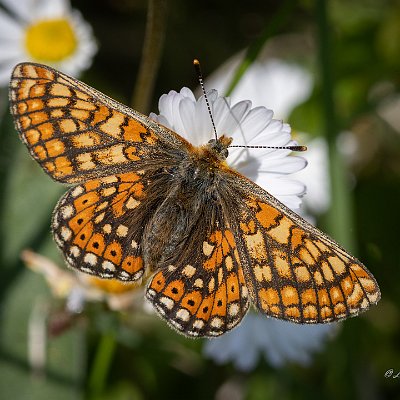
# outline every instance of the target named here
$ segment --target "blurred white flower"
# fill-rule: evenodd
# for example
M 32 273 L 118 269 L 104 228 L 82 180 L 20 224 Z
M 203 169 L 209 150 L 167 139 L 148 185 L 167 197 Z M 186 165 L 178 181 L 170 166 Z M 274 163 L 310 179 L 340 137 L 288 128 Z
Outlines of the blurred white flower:
M 101 301 L 105 301 L 111 310 L 124 310 L 133 307 L 139 303 L 143 306 L 143 288 L 134 283 L 124 283 L 114 280 L 106 280 L 75 271 L 62 268 L 49 259 L 39 254 L 33 252 L 29 250 L 26 250 L 21 253 L 21 258 L 30 269 L 44 276 L 51 290 L 54 297 L 66 300 L 66 309 L 71 312 L 78 313 L 83 310 L 85 302 Z
M 337 324 L 313 325 L 301 325 L 275 319 L 262 317 L 253 313 L 248 313 L 241 326 L 218 338 L 207 340 L 204 349 L 204 354 L 220 365 L 232 361 L 236 368 L 243 371 L 249 371 L 255 368 L 262 355 L 272 366 L 277 368 L 281 367 L 287 362 L 296 362 L 303 365 L 309 364 L 311 360 L 311 353 L 321 348 L 328 337 L 333 336 L 338 326 Z
M 299 134 L 298 138 L 301 144 L 307 144 L 307 151 L 302 155 L 307 161 L 307 166 L 304 170 L 294 174 L 295 178 L 305 182 L 307 187 L 307 191 L 303 199 L 302 209 L 302 214 L 310 223 L 315 223 L 315 216 L 322 214 L 327 211 L 330 205 L 331 194 L 330 187 L 330 181 L 328 159 L 329 159 L 328 146 L 325 138 L 321 137 L 312 138 L 307 134 Z
M 273 109 L 276 118 L 287 119 L 293 109 L 304 101 L 310 96 L 313 86 L 313 80 L 311 74 L 299 65 L 274 58 L 267 58 L 269 59 L 256 60 L 248 69 L 231 94 L 232 101 L 237 101 L 243 98 L 250 98 L 254 106 L 263 106 Z M 244 53 L 240 53 L 228 61 L 206 79 L 206 85 L 214 88 L 221 93 L 226 92 L 236 69 L 240 64 L 243 58 Z
M 273 112 L 265 107 L 252 108 L 252 102 L 248 100 L 232 104 L 230 98 L 220 97 L 216 90 L 210 90 L 207 95 L 218 136 L 225 135 L 233 138 L 232 145 L 241 145 L 256 146 L 260 145 L 277 146 L 289 146 L 298 145 L 291 138 L 290 126 L 273 118 Z M 298 208 L 301 202 L 300 198 L 305 190 L 305 186 L 299 181 L 288 178 L 289 175 L 304 168 L 307 162 L 301 157 L 290 155 L 291 151 L 286 149 L 252 148 L 240 148 L 230 147 L 227 161 L 228 165 L 240 172 L 267 190 L 281 201 L 291 208 Z M 191 90 L 183 87 L 179 93 L 172 91 L 162 96 L 159 101 L 159 115 L 152 113 L 149 117 L 178 133 L 195 146 L 200 146 L 214 138 L 214 133 L 204 96 L 196 100 Z
M 69 0 L 0 0 L 3 9 L 0 9 L 0 87 L 7 84 L 13 67 L 18 63 L 24 61 L 31 61 L 50 65 L 68 74 L 76 76 L 91 65 L 92 59 L 97 49 L 90 25 L 85 21 L 77 10 L 71 8 Z

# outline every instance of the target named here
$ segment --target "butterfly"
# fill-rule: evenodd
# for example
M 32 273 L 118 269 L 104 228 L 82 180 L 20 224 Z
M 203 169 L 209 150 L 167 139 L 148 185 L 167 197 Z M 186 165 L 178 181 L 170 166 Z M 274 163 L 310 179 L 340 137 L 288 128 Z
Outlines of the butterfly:
M 330 238 L 289 209 L 266 191 L 228 166 L 226 159 L 232 139 L 223 135 L 197 148 L 176 133 L 75 79 L 44 65 L 23 62 L 14 68 L 10 85 L 11 109 L 19 135 L 33 157 L 53 180 L 72 186 L 56 205 L 52 220 L 53 235 L 69 266 L 97 277 L 140 282 L 147 279 L 146 297 L 161 317 L 178 332 L 190 337 L 216 337 L 237 326 L 251 305 L 267 316 L 303 324 L 338 321 L 366 310 L 380 299 L 380 291 L 375 279 L 365 266 Z

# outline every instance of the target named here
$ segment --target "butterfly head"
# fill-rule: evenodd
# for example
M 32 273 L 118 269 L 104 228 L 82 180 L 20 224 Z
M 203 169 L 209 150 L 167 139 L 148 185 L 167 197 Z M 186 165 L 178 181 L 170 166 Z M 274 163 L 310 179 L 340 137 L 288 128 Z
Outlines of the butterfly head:
M 228 156 L 229 155 L 228 148 L 232 142 L 233 139 L 229 137 L 223 135 L 217 139 L 211 139 L 207 144 L 208 149 L 215 153 L 220 160 L 225 160 Z

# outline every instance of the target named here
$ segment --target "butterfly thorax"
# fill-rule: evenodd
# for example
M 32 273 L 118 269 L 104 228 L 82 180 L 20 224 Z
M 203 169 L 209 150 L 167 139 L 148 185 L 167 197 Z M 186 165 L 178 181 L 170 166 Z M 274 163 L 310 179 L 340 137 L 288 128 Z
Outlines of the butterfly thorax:
M 196 148 L 194 150 L 192 153 L 192 162 L 197 165 L 202 169 L 210 171 L 214 171 L 221 168 L 221 166 L 227 166 L 225 161 L 228 156 L 228 147 L 232 142 L 232 138 L 224 136 L 222 136 L 217 139 L 212 139 L 206 144 Z
M 155 185 L 167 187 L 166 197 L 162 199 L 147 225 L 143 237 L 144 259 L 151 270 L 164 264 L 167 265 L 176 254 L 184 252 L 187 245 L 187 241 L 193 234 L 199 230 L 199 226 L 209 226 L 213 224 L 214 214 L 220 203 L 219 195 L 223 178 L 221 172 L 226 166 L 227 148 L 233 139 L 222 136 L 216 140 L 212 140 L 206 144 L 193 149 L 188 157 L 184 156 L 179 165 L 168 169 L 164 175 L 162 183 Z

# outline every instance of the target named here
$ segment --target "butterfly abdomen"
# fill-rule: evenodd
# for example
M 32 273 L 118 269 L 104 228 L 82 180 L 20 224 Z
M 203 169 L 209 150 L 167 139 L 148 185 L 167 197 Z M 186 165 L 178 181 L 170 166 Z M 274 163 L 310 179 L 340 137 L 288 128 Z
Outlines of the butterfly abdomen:
M 155 269 L 166 262 L 175 254 L 182 252 L 189 236 L 195 231 L 200 221 L 204 224 L 204 218 L 209 219 L 212 212 L 211 202 L 218 204 L 214 173 L 200 160 L 183 160 L 180 166 L 163 178 L 168 180 L 168 184 L 163 183 L 163 187 L 168 187 L 165 198 L 154 212 L 145 229 L 143 239 L 144 260 L 151 269 Z

